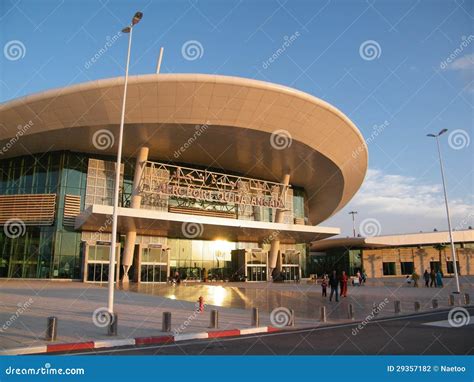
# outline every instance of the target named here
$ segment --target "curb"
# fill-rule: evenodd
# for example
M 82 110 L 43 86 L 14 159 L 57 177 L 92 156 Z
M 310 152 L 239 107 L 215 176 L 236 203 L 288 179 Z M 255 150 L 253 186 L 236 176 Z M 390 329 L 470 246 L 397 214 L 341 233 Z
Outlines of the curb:
M 268 333 L 284 330 L 283 329 L 266 326 L 253 328 L 225 330 L 172 335 L 141 337 L 127 339 L 105 340 L 90 341 L 73 343 L 61 343 L 30 347 L 8 349 L 0 351 L 0 355 L 20 355 L 48 353 L 67 352 L 81 350 L 89 350 L 102 348 L 112 348 L 126 346 L 147 345 L 170 344 L 183 341 L 198 339 L 208 339 L 228 337 L 234 337 L 253 334 Z

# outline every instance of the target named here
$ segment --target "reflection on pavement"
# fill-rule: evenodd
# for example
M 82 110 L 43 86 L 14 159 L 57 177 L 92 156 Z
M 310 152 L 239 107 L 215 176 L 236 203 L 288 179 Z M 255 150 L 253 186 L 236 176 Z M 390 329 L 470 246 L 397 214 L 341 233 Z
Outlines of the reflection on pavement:
M 251 309 L 253 307 L 257 307 L 262 311 L 270 312 L 275 308 L 282 306 L 292 309 L 300 316 L 307 317 L 314 317 L 319 314 L 318 307 L 321 302 L 319 293 L 304 291 L 295 291 L 281 290 L 270 288 L 267 283 L 260 283 L 254 287 L 250 288 L 242 288 L 226 284 L 227 285 L 188 284 L 173 285 L 163 284 L 139 284 L 132 283 L 121 285 L 120 289 L 159 296 L 175 300 L 181 300 L 193 302 L 197 302 L 199 297 L 202 296 L 206 304 L 228 308 Z

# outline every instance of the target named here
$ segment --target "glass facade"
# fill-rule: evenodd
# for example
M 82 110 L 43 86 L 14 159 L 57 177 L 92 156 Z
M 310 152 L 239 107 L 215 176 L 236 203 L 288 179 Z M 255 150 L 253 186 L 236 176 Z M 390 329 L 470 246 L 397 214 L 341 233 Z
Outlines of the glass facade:
M 308 256 L 308 262 L 309 274 L 315 274 L 319 275 L 324 274 L 330 274 L 334 269 L 340 274 L 343 270 L 349 275 L 355 275 L 359 271 L 363 271 L 362 260 L 362 251 L 359 249 L 350 249 L 343 247 L 345 248 L 335 248 L 327 250 L 325 253 L 314 253 Z
M 64 199 L 65 194 L 84 196 L 87 162 L 85 155 L 66 152 L 53 152 L 4 160 L 0 161 L 0 195 L 31 194 L 56 194 L 56 215 L 53 225 L 45 226 L 25 225 L 21 236 L 15 237 L 9 237 L 3 229 L 0 233 L 0 277 L 27 278 L 60 278 L 75 279 L 80 277 L 81 266 L 80 257 L 80 234 L 71 227 L 63 225 Z
M 108 269 L 108 254 L 109 246 L 94 245 L 89 247 L 87 270 L 83 270 L 84 242 L 84 232 L 74 230 L 73 224 L 65 220 L 65 195 L 80 197 L 80 211 L 93 204 L 112 205 L 112 200 L 114 169 L 113 159 L 105 157 L 62 151 L 0 160 L 0 195 L 50 194 L 55 196 L 55 211 L 53 224 L 43 225 L 25 224 L 23 233 L 17 237 L 9 237 L 2 228 L 0 232 L 0 277 L 19 278 L 36 278 L 81 279 L 83 274 L 87 273 L 87 279 L 106 281 Z M 190 240 L 177 238 L 164 238 L 168 249 L 170 272 L 178 271 L 189 279 L 223 279 L 230 278 L 231 251 L 248 245 L 256 247 L 258 243 L 234 243 L 219 241 Z M 146 248 L 142 254 L 141 278 L 145 282 L 165 281 L 163 263 L 163 251 Z M 292 188 L 289 193 L 291 203 L 285 215 L 285 222 L 293 223 L 294 218 L 305 219 L 305 202 L 304 189 Z M 270 222 L 274 220 L 274 211 L 270 208 L 242 206 L 233 207 L 239 219 L 265 221 Z M 131 197 L 135 159 L 125 159 L 123 167 L 121 202 L 122 206 L 129 206 Z M 165 206 L 160 207 L 167 211 L 169 207 L 191 207 L 195 209 L 211 209 L 215 207 L 207 203 L 198 203 L 169 197 Z M 290 245 L 302 254 L 297 258 L 290 254 L 287 258 L 288 264 L 299 263 L 304 275 L 307 267 L 306 258 L 306 244 Z M 142 208 L 151 208 L 144 204 Z
M 231 251 L 236 248 L 237 244 L 229 242 L 221 241 L 188 240 L 184 239 L 168 239 L 168 244 L 170 251 L 170 264 L 171 274 L 178 271 L 183 278 L 200 280 L 204 278 L 213 279 L 223 279 L 230 278 L 230 274 Z

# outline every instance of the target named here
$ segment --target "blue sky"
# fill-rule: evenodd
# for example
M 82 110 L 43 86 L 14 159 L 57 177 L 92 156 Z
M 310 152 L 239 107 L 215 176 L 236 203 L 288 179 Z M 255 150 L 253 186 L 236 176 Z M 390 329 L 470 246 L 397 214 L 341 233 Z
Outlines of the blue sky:
M 122 75 L 127 41 L 122 36 L 90 68 L 85 64 L 125 25 L 136 10 L 144 11 L 143 20 L 134 33 L 131 74 L 153 73 L 160 46 L 166 47 L 162 72 L 194 72 L 241 76 L 274 82 L 297 88 L 330 102 L 351 118 L 366 138 L 370 138 L 375 126 L 384 125 L 382 132 L 369 144 L 369 171 L 364 186 L 352 201 L 339 213 L 323 224 L 340 226 L 345 236 L 352 232 L 349 210 L 357 210 L 358 227 L 366 219 L 376 219 L 378 233 L 385 234 L 446 228 L 435 143 L 425 135 L 446 128 L 450 130 L 442 140 L 454 226 L 460 228 L 474 225 L 473 194 L 474 178 L 473 174 L 474 40 L 473 22 L 474 1 L 411 1 L 284 1 L 112 1 L 54 1 L 0 0 L 0 41 L 3 53 L 0 57 L 0 102 L 35 92 L 81 82 Z M 202 57 L 188 61 L 182 54 L 182 45 L 191 40 L 198 41 L 202 47 Z M 264 65 L 289 36 L 296 36 L 288 48 L 272 64 Z M 8 50 L 12 41 L 20 41 L 20 57 L 12 57 Z

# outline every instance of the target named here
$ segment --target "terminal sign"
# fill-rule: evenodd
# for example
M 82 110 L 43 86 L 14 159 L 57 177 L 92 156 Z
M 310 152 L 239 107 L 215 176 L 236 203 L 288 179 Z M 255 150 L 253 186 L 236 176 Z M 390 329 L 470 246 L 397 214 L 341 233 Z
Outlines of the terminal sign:
M 141 189 L 142 193 L 165 195 L 179 198 L 229 204 L 234 204 L 281 209 L 285 209 L 285 197 L 288 187 L 282 184 L 225 174 L 152 162 L 147 162 L 142 180 Z

